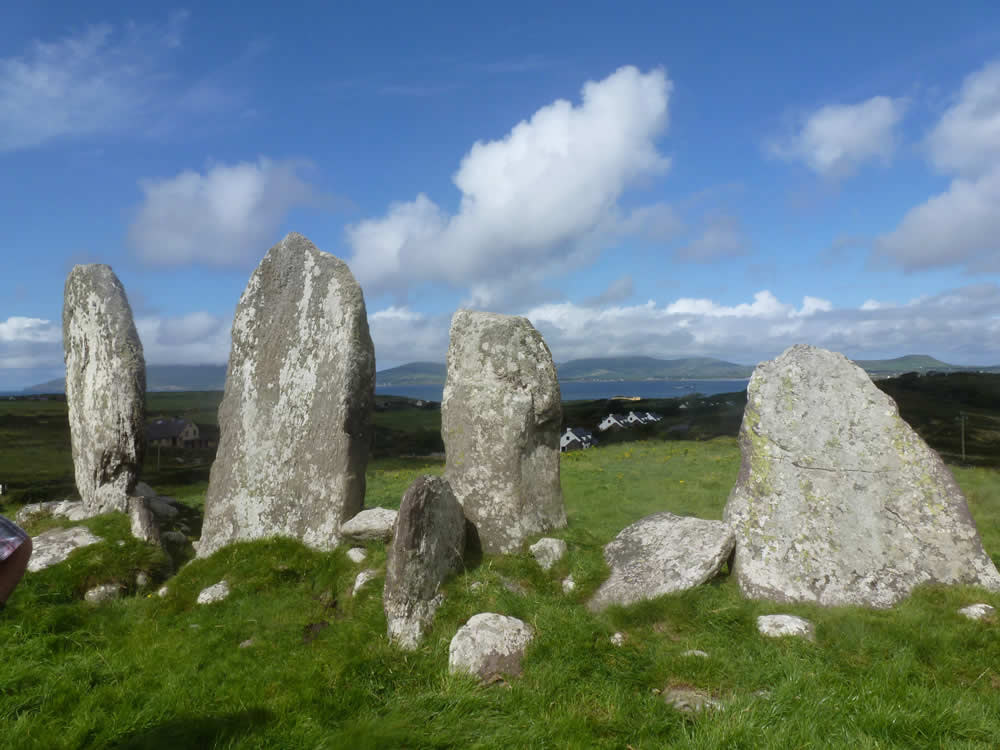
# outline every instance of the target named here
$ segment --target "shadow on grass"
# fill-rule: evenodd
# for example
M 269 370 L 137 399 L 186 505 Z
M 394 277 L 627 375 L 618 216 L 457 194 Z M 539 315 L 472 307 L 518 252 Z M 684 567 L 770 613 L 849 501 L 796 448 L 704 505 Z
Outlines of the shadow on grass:
M 272 712 L 262 709 L 251 709 L 219 716 L 179 717 L 139 731 L 110 745 L 114 750 L 176 750 L 180 748 L 202 748 L 219 747 L 261 728 L 274 720 Z

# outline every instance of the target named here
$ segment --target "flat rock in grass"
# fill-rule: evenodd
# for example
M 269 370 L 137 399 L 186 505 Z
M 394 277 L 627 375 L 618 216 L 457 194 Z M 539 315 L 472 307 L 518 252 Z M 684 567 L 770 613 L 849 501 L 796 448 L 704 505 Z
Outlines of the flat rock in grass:
M 543 570 L 549 570 L 552 566 L 566 555 L 567 549 L 567 545 L 564 540 L 547 537 L 543 537 L 534 544 L 529 546 L 529 550 Z
M 569 594 L 575 589 L 576 585 L 575 580 L 571 574 L 562 580 L 561 585 L 562 589 L 565 594 Z
M 891 607 L 922 583 L 969 584 L 1000 591 L 1000 574 L 984 549 L 962 492 L 937 454 L 900 417 L 895 402 L 872 383 L 866 372 L 840 354 L 800 344 L 756 368 L 748 388 L 748 399 L 740 432 L 742 467 L 724 512 L 737 537 L 734 570 L 744 596 L 781 602 Z
M 522 663 L 526 647 L 534 637 L 532 628 L 519 619 L 494 613 L 483 613 L 472 616 L 457 632 L 449 645 L 449 672 L 465 672 L 477 676 L 486 683 L 499 676 L 519 676 L 522 671 Z
M 378 571 L 374 569 L 365 569 L 358 573 L 355 579 L 352 590 L 352 596 L 356 595 L 362 587 L 370 581 L 377 577 Z
M 23 525 L 28 523 L 40 516 L 50 515 L 54 517 L 66 518 L 71 521 L 81 521 L 99 514 L 92 509 L 86 507 L 82 501 L 60 500 L 62 501 L 48 501 L 24 505 L 16 515 L 16 521 Z
M 204 558 L 231 542 L 283 536 L 294 538 L 313 548 L 328 550 L 339 545 L 341 525 L 360 511 L 365 492 L 365 474 L 372 437 L 375 371 L 374 353 L 362 291 L 346 263 L 319 250 L 303 235 L 292 233 L 270 249 L 252 275 L 235 311 L 225 393 L 219 411 L 220 440 L 205 499 L 203 529 L 197 555 Z
M 101 264 L 74 265 L 65 282 L 62 322 L 66 373 L 66 398 L 76 485 L 85 506 L 92 514 L 126 510 L 129 496 L 136 484 L 143 457 L 146 373 L 142 347 L 123 286 L 109 266 Z
M 518 551 L 528 537 L 567 525 L 559 474 L 559 437 L 562 415 L 560 389 L 552 356 L 541 335 L 526 318 L 459 309 L 452 317 L 446 379 L 441 409 L 442 435 L 446 450 L 446 476 L 469 521 L 474 525 L 483 553 L 508 554 Z
M 692 714 L 708 709 L 723 709 L 723 704 L 714 698 L 706 691 L 691 687 L 682 686 L 665 689 L 660 696 L 669 705 L 680 712 Z
M 758 631 L 763 635 L 770 637 L 800 637 L 810 640 L 815 640 L 815 627 L 809 620 L 796 616 L 779 614 L 759 616 L 757 620 Z
M 690 649 L 682 652 L 681 656 L 686 657 L 709 658 L 709 654 L 703 650 L 695 649 Z
M 990 605 L 983 603 L 976 603 L 959 609 L 958 613 L 969 619 L 978 620 L 995 617 L 996 609 Z
M 32 538 L 33 551 L 27 567 L 27 571 L 34 572 L 42 570 L 64 561 L 73 551 L 102 541 L 102 538 L 95 535 L 84 527 L 71 527 L 48 530 Z
M 642 519 L 623 530 L 604 549 L 604 556 L 612 573 L 587 604 L 590 611 L 599 611 L 611 605 L 626 605 L 698 586 L 715 577 L 732 552 L 734 541 L 732 530 L 723 522 L 678 516 L 668 512 L 660 512 Z
M 387 557 L 383 602 L 387 622 L 389 639 L 405 649 L 416 649 L 431 625 L 436 611 L 443 599 L 438 589 L 448 577 L 462 568 L 467 520 L 446 479 L 424 475 L 413 482 L 402 498 L 395 535 Z
M 392 539 L 397 519 L 397 511 L 380 507 L 362 510 L 341 526 L 341 534 L 344 539 L 357 542 L 378 541 L 387 542 Z
M 367 552 L 364 548 L 356 547 L 348 550 L 346 554 L 350 560 L 356 564 L 363 562 L 367 556 Z
M 208 604 L 222 601 L 230 595 L 230 588 L 228 582 L 224 580 L 202 590 L 197 597 L 197 604 Z
M 88 603 L 96 604 L 120 598 L 122 594 L 122 585 L 111 583 L 96 586 L 90 589 L 85 593 L 84 598 Z

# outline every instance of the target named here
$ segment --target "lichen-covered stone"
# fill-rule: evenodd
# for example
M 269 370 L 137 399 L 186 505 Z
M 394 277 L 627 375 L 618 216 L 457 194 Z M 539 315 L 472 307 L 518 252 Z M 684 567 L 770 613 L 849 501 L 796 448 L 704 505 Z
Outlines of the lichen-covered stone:
M 343 539 L 356 542 L 379 541 L 387 542 L 392 539 L 397 517 L 397 511 L 380 507 L 364 509 L 341 525 L 341 535 Z
M 716 576 L 732 552 L 734 541 L 732 531 L 724 522 L 678 516 L 668 512 L 660 512 L 644 518 L 621 531 L 604 549 L 604 556 L 612 573 L 588 602 L 590 611 L 599 611 L 611 605 L 626 605 L 700 585 Z
M 778 614 L 776 615 L 765 615 L 757 617 L 757 623 L 758 631 L 763 635 L 774 638 L 787 637 L 801 637 L 807 640 L 815 640 L 815 628 L 812 622 L 804 618 L 792 615 Z
M 199 594 L 196 600 L 198 604 L 209 604 L 221 601 L 227 598 L 231 594 L 228 581 L 222 580 L 202 590 Z
M 416 649 L 431 624 L 442 597 L 438 590 L 446 578 L 461 569 L 465 544 L 466 523 L 463 510 L 445 479 L 438 477 L 424 476 L 419 478 L 408 488 L 401 501 L 394 540 L 388 553 L 383 601 L 390 639 L 406 649 Z
M 146 374 L 142 347 L 123 286 L 108 265 L 100 264 L 75 265 L 66 279 L 63 312 L 63 339 L 66 370 L 66 395 L 76 484 L 84 505 L 90 514 L 126 510 L 129 496 L 135 486 L 143 458 Z
M 44 532 L 32 538 L 32 553 L 26 569 L 30 572 L 38 572 L 66 560 L 74 550 L 100 542 L 102 538 L 95 535 L 85 527 L 54 528 Z
M 203 531 L 197 554 L 203 558 L 230 542 L 278 536 L 294 537 L 315 548 L 329 549 L 339 544 L 341 524 L 361 510 L 365 488 L 365 473 L 372 434 L 375 361 L 362 292 L 345 262 L 320 251 L 302 235 L 291 233 L 270 250 L 253 273 L 236 309 L 225 393 L 219 412 L 220 441 L 206 496 Z
M 567 549 L 567 545 L 564 540 L 547 537 L 543 537 L 534 544 L 529 547 L 529 550 L 543 570 L 549 570 L 552 566 L 566 555 Z
M 466 672 L 487 681 L 499 676 L 519 676 L 522 671 L 522 663 L 526 647 L 533 640 L 534 632 L 530 626 L 516 618 L 494 613 L 480 613 L 470 618 L 456 633 L 449 645 L 449 672 Z
M 445 476 L 475 529 L 484 553 L 505 554 L 517 551 L 527 537 L 566 525 L 566 517 L 559 477 L 559 432 L 561 425 L 561 394 L 551 353 L 538 331 L 525 318 L 459 309 L 452 318 L 442 410 L 442 432 L 447 459 Z
M 160 541 L 159 529 L 150 506 L 150 501 L 143 497 L 133 496 L 128 499 L 127 511 L 129 516 L 131 533 L 134 537 L 150 544 L 159 545 Z
M 921 583 L 972 584 L 1000 590 L 1000 575 L 984 549 L 962 493 L 942 461 L 900 417 L 894 401 L 875 386 L 862 369 L 839 354 L 799 344 L 757 368 L 749 384 L 747 405 L 740 432 L 742 463 L 740 476 L 730 495 L 724 515 L 736 534 L 735 572 L 744 596 L 784 602 L 811 602 L 826 605 L 892 606 Z
M 108 583 L 95 586 L 84 593 L 84 600 L 93 604 L 97 604 L 116 599 L 121 598 L 123 592 L 123 588 L 120 584 L 112 583 Z

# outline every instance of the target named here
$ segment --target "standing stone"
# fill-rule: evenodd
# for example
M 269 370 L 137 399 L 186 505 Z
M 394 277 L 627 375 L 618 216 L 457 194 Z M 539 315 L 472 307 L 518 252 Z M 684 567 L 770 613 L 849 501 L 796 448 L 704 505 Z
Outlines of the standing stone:
M 465 516 L 447 481 L 440 477 L 422 476 L 408 488 L 401 501 L 394 540 L 388 554 L 383 601 L 390 639 L 409 651 L 418 647 L 443 598 L 437 590 L 447 577 L 461 568 L 465 543 Z
M 963 495 L 939 456 L 900 418 L 895 402 L 876 387 L 861 368 L 838 354 L 800 344 L 757 368 L 748 387 L 748 400 L 740 432 L 742 467 L 724 512 L 736 535 L 735 571 L 743 594 L 749 597 L 785 602 L 811 602 L 827 605 L 893 606 L 921 583 L 972 584 L 1000 590 L 1000 575 L 984 549 Z
M 220 441 L 206 496 L 204 524 L 198 555 L 203 558 L 230 542 L 280 536 L 294 537 L 315 548 L 330 549 L 338 545 L 340 525 L 361 510 L 365 489 L 365 472 L 372 435 L 375 361 L 362 291 L 344 261 L 320 251 L 304 236 L 292 232 L 269 251 L 252 275 L 234 316 L 230 359 L 224 397 L 219 411 Z
M 561 394 L 552 355 L 540 334 L 526 318 L 460 310 L 453 315 L 442 405 L 442 434 L 447 454 L 446 476 L 468 519 L 475 525 L 484 553 L 505 554 L 517 551 L 526 538 L 567 524 L 559 477 L 559 432 L 561 425 Z
M 75 265 L 65 283 L 63 318 L 63 339 L 66 370 L 66 393 L 76 485 L 88 515 L 126 510 L 129 496 L 136 484 L 143 457 L 146 377 L 143 351 L 124 288 L 109 266 L 101 264 Z

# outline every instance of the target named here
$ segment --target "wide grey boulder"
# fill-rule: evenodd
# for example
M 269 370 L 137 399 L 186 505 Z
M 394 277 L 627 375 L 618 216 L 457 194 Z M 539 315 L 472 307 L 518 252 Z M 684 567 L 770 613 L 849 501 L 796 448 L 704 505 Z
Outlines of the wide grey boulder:
M 480 613 L 470 618 L 456 633 L 449 644 L 449 671 L 453 673 L 466 672 L 488 682 L 502 676 L 519 676 L 522 672 L 522 664 L 525 650 L 535 636 L 531 626 L 516 618 L 495 613 Z
M 561 395 L 552 356 L 540 334 L 526 318 L 459 309 L 452 318 L 442 410 L 442 432 L 447 458 L 445 474 L 468 519 L 474 524 L 484 553 L 507 554 L 518 550 L 526 538 L 567 524 L 559 476 L 559 432 L 561 425 Z
M 197 554 L 203 558 L 230 542 L 278 536 L 294 537 L 318 549 L 329 549 L 339 544 L 341 524 L 361 510 L 365 489 L 365 472 L 372 436 L 375 360 L 362 291 L 345 263 L 319 250 L 304 236 L 292 232 L 270 250 L 253 273 L 236 309 L 232 331 L 232 345 L 224 397 L 219 412 L 220 440 L 206 496 L 203 531 Z
M 88 529 L 84 527 L 69 527 L 48 530 L 32 538 L 32 554 L 27 567 L 28 572 L 38 572 L 66 560 L 74 550 L 100 542 L 102 538 L 95 535 Z
M 604 549 L 604 556 L 612 573 L 587 604 L 590 611 L 599 611 L 611 605 L 626 605 L 701 585 L 717 575 L 732 552 L 735 540 L 731 530 L 725 522 L 678 516 L 668 512 L 661 512 L 644 518 L 621 531 Z
M 842 355 L 800 344 L 756 368 L 748 389 L 748 400 L 740 432 L 742 467 L 724 512 L 736 535 L 735 571 L 744 596 L 778 601 L 890 608 L 921 583 L 972 584 L 1000 590 L 1000 574 L 985 551 L 962 493 L 942 461 L 900 417 L 894 401 L 875 386 L 864 371 Z
M 101 264 L 74 265 L 65 283 L 62 323 L 66 376 L 66 395 L 76 484 L 84 505 L 90 515 L 111 511 L 126 511 L 129 495 L 135 486 L 143 458 L 146 374 L 142 348 L 124 288 L 109 266 Z
M 341 534 L 344 539 L 356 542 L 379 541 L 386 542 L 392 540 L 397 517 L 397 511 L 380 507 L 361 510 L 357 515 L 342 524 L 341 529 Z
M 384 588 L 383 603 L 388 625 L 388 638 L 408 650 L 416 649 L 432 622 L 434 615 L 443 598 L 438 589 L 447 577 L 462 568 L 466 528 L 465 516 L 447 481 L 440 477 L 424 476 L 419 478 L 408 488 L 401 501 L 394 540 L 388 553 Z

